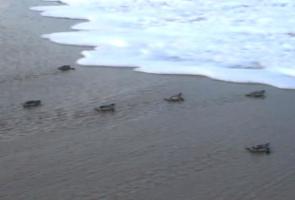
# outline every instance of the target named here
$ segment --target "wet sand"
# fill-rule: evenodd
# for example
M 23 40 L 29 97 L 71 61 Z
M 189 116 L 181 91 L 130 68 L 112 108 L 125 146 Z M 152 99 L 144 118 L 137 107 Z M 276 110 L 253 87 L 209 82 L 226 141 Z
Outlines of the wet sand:
M 75 61 L 86 47 L 80 47 L 57 45 L 41 38 L 40 34 L 67 30 L 76 21 L 42 17 L 37 13 L 29 10 L 29 6 L 41 4 L 39 0 L 20 1 L 16 0 L 0 0 L 0 98 L 0 199 L 7 200 L 30 199 L 47 200 L 104 200 L 168 200 L 196 200 L 229 199 L 252 200 L 293 200 L 295 195 L 294 187 L 295 181 L 295 125 L 295 92 L 291 90 L 282 90 L 268 86 L 251 84 L 237 84 L 215 81 L 204 77 L 190 76 L 157 75 L 135 72 L 129 69 L 87 67 L 75 65 Z M 245 146 L 270 141 L 273 152 L 269 155 L 252 155 L 244 150 Z M 117 111 L 112 114 L 99 114 L 92 109 L 104 103 L 117 103 Z M 44 106 L 26 111 L 21 107 L 21 103 L 31 99 L 42 99 Z M 245 93 L 258 89 L 267 89 L 267 99 L 253 99 L 244 97 Z M 179 104 L 166 103 L 163 98 L 182 91 L 186 101 Z M 60 73 L 55 68 L 65 64 L 73 64 L 77 69 L 68 73 Z

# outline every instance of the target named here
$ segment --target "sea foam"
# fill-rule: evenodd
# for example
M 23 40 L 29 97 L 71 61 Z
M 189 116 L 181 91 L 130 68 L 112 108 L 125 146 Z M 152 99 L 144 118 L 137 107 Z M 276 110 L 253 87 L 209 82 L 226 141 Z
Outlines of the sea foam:
M 161 74 L 175 74 L 202 75 L 220 80 L 247 83 L 260 83 L 272 85 L 280 88 L 295 89 L 295 2 L 291 0 L 195 0 L 59 0 L 65 4 L 46 6 L 32 7 L 33 10 L 42 11 L 42 15 L 47 16 L 88 20 L 72 27 L 75 31 L 48 34 L 43 36 L 57 43 L 73 45 L 93 46 L 94 50 L 82 52 L 83 57 L 76 62 L 82 65 L 124 66 L 135 67 L 136 71 Z

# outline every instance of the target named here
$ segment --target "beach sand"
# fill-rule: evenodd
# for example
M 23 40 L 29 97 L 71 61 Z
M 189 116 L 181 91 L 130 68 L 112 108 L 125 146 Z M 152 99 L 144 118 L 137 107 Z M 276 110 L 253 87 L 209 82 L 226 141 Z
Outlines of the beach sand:
M 0 0 L 0 175 L 0 200 L 37 200 L 146 200 L 226 200 L 230 199 L 249 200 L 293 200 L 295 195 L 294 187 L 295 179 L 295 92 L 291 90 L 283 90 L 263 85 L 253 84 L 238 84 L 216 81 L 204 77 L 192 76 L 158 75 L 136 72 L 128 69 L 79 66 L 74 63 L 80 56 L 80 52 L 90 47 L 62 46 L 41 38 L 40 34 L 65 31 L 77 21 L 42 17 L 38 13 L 29 10 L 30 6 L 40 5 L 40 0 Z M 243 147 L 270 141 L 272 150 L 271 155 L 251 155 Z M 116 103 L 118 110 L 114 113 L 97 113 L 92 109 L 104 103 Z M 256 99 L 246 98 L 243 94 L 258 89 L 267 89 L 266 99 Z M 25 111 L 20 104 L 31 99 L 42 99 L 43 106 Z M 182 103 L 166 103 L 163 98 L 181 92 L 186 100 Z M 57 66 L 70 64 L 76 67 L 75 71 L 63 73 L 56 71 Z

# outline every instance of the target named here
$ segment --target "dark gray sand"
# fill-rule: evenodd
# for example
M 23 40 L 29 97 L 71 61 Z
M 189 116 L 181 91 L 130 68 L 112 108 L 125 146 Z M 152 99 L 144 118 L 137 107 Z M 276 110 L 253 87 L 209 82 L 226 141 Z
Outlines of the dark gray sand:
M 38 13 L 28 10 L 29 6 L 41 4 L 39 0 L 0 0 L 0 171 L 0 200 L 176 200 L 293 200 L 295 196 L 295 91 L 272 88 L 268 86 L 225 83 L 195 76 L 170 76 L 145 74 L 126 69 L 85 67 L 75 65 L 76 70 L 68 73 L 57 72 L 56 67 L 66 64 L 74 64 L 76 59 L 80 57 L 79 52 L 85 48 L 58 45 L 40 38 L 40 34 L 67 30 L 75 21 L 40 17 Z M 252 155 L 244 150 L 244 146 L 270 141 L 273 152 L 269 155 Z M 93 108 L 106 103 L 117 103 L 117 112 L 101 114 L 95 112 Z M 31 99 L 42 99 L 44 106 L 26 111 L 21 107 L 21 103 Z M 264 100 L 247 98 L 243 94 L 256 89 L 267 89 L 267 96 Z M 185 102 L 173 104 L 165 102 L 163 98 L 179 92 L 184 94 Z

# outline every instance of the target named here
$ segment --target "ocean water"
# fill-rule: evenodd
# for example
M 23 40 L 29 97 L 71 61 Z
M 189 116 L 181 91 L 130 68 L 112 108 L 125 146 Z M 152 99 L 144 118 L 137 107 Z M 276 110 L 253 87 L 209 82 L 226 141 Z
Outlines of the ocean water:
M 59 0 L 65 4 L 35 7 L 31 9 L 40 11 L 45 16 L 88 20 L 72 27 L 73 31 L 47 34 L 42 36 L 60 44 L 94 46 L 93 51 L 82 51 L 83 57 L 76 62 L 82 65 L 106 65 L 122 67 L 127 66 L 135 67 L 136 71 L 161 74 L 203 75 L 215 79 L 234 82 L 251 83 L 261 83 L 288 89 L 295 89 L 295 2 L 290 0 L 165 0 Z

